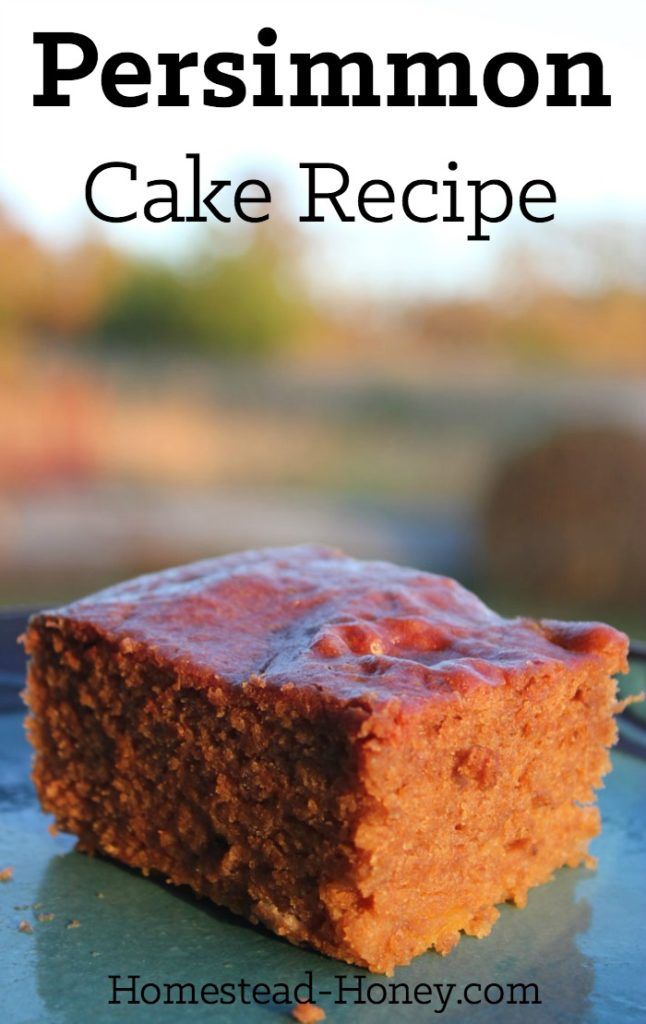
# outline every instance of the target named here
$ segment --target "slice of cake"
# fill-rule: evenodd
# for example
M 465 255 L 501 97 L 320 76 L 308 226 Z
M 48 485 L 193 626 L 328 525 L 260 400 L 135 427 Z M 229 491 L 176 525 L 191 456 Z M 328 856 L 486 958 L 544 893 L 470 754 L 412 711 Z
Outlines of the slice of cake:
M 184 885 L 291 940 L 376 971 L 388 972 L 430 947 L 447 954 L 463 933 L 484 937 L 498 915 L 496 904 L 509 900 L 523 906 L 529 887 L 547 881 L 560 866 L 588 863 L 587 844 L 600 828 L 593 792 L 610 766 L 608 749 L 616 739 L 614 674 L 626 669 L 627 637 L 606 625 L 501 618 L 451 579 L 379 562 L 361 562 L 324 547 L 296 547 L 235 554 L 137 579 L 31 620 L 25 642 L 31 658 L 28 684 L 29 732 L 36 751 L 34 778 L 42 804 L 60 828 L 78 835 L 80 850 L 102 853 Z

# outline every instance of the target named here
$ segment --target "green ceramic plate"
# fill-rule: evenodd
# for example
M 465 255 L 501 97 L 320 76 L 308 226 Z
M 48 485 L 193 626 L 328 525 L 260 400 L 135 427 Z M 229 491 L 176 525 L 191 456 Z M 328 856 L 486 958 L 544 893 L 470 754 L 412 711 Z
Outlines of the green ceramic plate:
M 646 1020 L 646 990 L 644 962 L 646 835 L 646 771 L 639 724 L 614 756 L 614 769 L 600 798 L 605 828 L 592 849 L 599 859 L 599 871 L 561 869 L 552 883 L 534 890 L 524 911 L 505 906 L 491 936 L 484 940 L 464 939 L 448 959 L 425 953 L 389 980 L 293 946 L 185 893 L 141 877 L 109 861 L 77 855 L 70 837 L 48 835 L 48 819 L 38 810 L 28 776 L 30 754 L 22 732 L 22 714 L 0 714 L 0 867 L 14 866 L 13 880 L 0 885 L 0 1002 L 4 1003 L 3 1024 L 100 1024 L 113 1021 L 244 1022 L 291 1020 L 281 998 L 307 995 L 306 984 L 311 977 L 314 998 L 333 1022 L 503 1021 L 599 1024 Z M 159 987 L 171 982 L 194 983 L 198 997 L 203 984 L 230 985 L 236 1001 L 230 1004 L 204 1002 L 164 1005 L 155 1001 Z M 127 985 L 129 975 L 137 975 L 137 996 L 151 1000 L 132 1005 L 110 1005 L 113 975 Z M 534 1003 L 534 990 L 510 989 L 517 983 L 536 986 L 541 1003 Z M 20 922 L 28 921 L 33 931 L 20 932 Z M 250 1000 L 252 985 L 259 985 L 256 1001 Z M 207 999 L 215 998 L 215 988 L 206 989 Z

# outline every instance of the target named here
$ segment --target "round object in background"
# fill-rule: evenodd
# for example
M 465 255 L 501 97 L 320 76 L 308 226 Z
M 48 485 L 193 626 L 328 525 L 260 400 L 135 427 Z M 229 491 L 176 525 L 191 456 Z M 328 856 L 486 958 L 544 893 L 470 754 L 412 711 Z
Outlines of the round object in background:
M 484 511 L 484 558 L 488 580 L 495 586 L 554 601 L 558 606 L 597 607 L 616 604 L 624 608 L 634 607 L 646 598 L 646 433 L 610 425 L 564 429 L 531 449 L 517 454 L 504 464 L 492 486 Z

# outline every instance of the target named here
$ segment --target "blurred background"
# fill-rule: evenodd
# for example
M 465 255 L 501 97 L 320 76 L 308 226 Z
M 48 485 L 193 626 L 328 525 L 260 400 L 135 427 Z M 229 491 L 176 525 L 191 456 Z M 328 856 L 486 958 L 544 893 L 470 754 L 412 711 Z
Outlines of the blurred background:
M 608 175 L 609 146 L 599 144 L 599 111 L 525 111 L 533 141 L 527 165 L 513 163 L 506 135 L 515 112 L 479 113 L 498 151 L 498 165 L 457 138 L 440 139 L 424 157 L 427 172 L 455 156 L 471 164 L 469 173 L 551 173 L 561 199 L 555 224 L 523 229 L 511 221 L 477 250 L 422 227 L 298 226 L 290 166 L 313 156 L 309 141 L 284 134 L 290 111 L 251 147 L 244 131 L 221 138 L 218 171 L 230 166 L 271 180 L 275 197 L 271 223 L 244 230 L 228 225 L 188 234 L 180 228 L 101 229 L 82 208 L 82 180 L 99 159 L 149 159 L 148 170 L 163 174 L 163 155 L 208 149 L 204 137 L 169 141 L 170 117 L 186 114 L 159 110 L 106 112 L 103 150 L 78 132 L 89 109 L 36 112 L 29 106 L 38 75 L 34 65 L 0 127 L 21 142 L 0 173 L 0 605 L 52 605 L 135 573 L 243 547 L 314 540 L 338 545 L 359 556 L 387 558 L 458 576 L 502 611 L 602 617 L 646 637 L 646 237 L 643 187 L 628 166 L 640 146 L 630 80 L 618 69 L 636 24 L 627 22 L 623 42 L 590 14 L 583 39 L 574 16 L 575 2 L 563 21 L 541 28 L 552 49 L 608 49 L 614 105 L 603 130 L 626 140 L 625 171 L 614 184 Z M 390 26 L 376 22 L 372 34 L 332 4 L 333 19 L 312 38 L 289 3 L 246 6 L 254 33 L 265 23 L 298 33 L 302 49 L 377 49 Z M 21 14 L 18 51 L 31 45 L 27 30 L 68 27 L 87 32 L 114 53 L 108 18 L 71 4 L 26 4 Z M 402 49 L 435 25 L 432 49 L 469 48 L 457 3 L 437 34 L 441 4 L 399 3 Z M 318 159 L 341 159 L 360 172 L 362 142 L 332 135 L 348 112 L 320 111 Z M 526 26 L 514 26 L 511 6 L 497 0 L 482 46 L 498 53 L 513 34 L 514 48 L 532 52 Z M 420 150 L 384 153 L 383 140 L 371 140 L 365 177 L 422 171 Z M 171 10 L 160 2 L 153 50 L 162 49 L 173 23 Z M 253 35 L 235 15 L 226 38 L 253 50 Z M 48 189 L 30 179 L 47 155 Z M 137 49 L 138 21 L 118 44 Z M 588 135 L 567 147 L 573 123 Z M 584 183 L 580 162 L 599 154 Z M 3 55 L 3 74 L 11 71 L 11 38 Z M 18 131 L 22 116 L 33 118 L 28 138 Z M 350 111 L 354 126 L 376 112 Z M 126 126 L 126 141 L 116 145 L 116 125 Z M 92 113 L 103 116 L 99 98 L 93 93 Z M 224 44 L 222 28 L 207 51 Z M 204 109 L 190 114 L 204 129 Z M 188 23 L 200 4 L 186 4 Z

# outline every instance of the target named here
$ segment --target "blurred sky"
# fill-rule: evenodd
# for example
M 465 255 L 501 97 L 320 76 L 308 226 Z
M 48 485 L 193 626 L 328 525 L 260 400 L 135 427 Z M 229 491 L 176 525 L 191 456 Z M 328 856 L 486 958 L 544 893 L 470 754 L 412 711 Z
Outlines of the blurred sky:
M 88 172 L 102 161 L 123 160 L 138 164 L 141 179 L 164 177 L 187 181 L 186 152 L 201 152 L 207 177 L 259 176 L 280 183 L 294 223 L 304 207 L 304 173 L 297 168 L 300 161 L 333 161 L 346 165 L 357 188 L 368 177 L 383 177 L 401 187 L 414 177 L 444 178 L 448 161 L 456 159 L 465 178 L 502 177 L 517 191 L 526 180 L 539 176 L 553 182 L 559 199 L 554 224 L 526 225 L 518 214 L 504 225 L 493 226 L 491 242 L 466 242 L 464 225 L 408 223 L 401 214 L 392 224 L 304 225 L 312 246 L 312 271 L 319 279 L 370 290 L 475 289 L 485 280 L 505 244 L 522 229 L 538 242 L 561 228 L 609 219 L 646 223 L 643 50 L 646 33 L 645 0 L 545 0 L 538 6 L 510 0 L 353 0 L 216 1 L 196 0 L 23 0 L 5 7 L 0 44 L 1 134 L 0 201 L 20 220 L 46 237 L 64 241 L 87 229 L 102 230 L 113 243 L 173 256 L 205 240 L 205 225 L 98 224 L 85 208 L 84 187 Z M 389 92 L 385 53 L 463 50 L 472 61 L 472 88 L 480 97 L 476 108 L 254 108 L 249 101 L 230 109 L 206 108 L 200 101 L 205 82 L 200 67 L 184 73 L 192 100 L 190 108 L 158 108 L 154 88 L 163 89 L 156 53 L 197 50 L 202 60 L 216 50 L 235 50 L 249 55 L 245 78 L 251 90 L 256 72 L 250 64 L 258 30 L 268 24 L 278 31 L 279 88 L 289 95 L 294 81 L 288 58 L 290 51 L 368 51 L 376 61 L 376 91 Z M 102 61 L 117 50 L 137 50 L 150 61 L 153 73 L 151 103 L 127 110 L 110 105 L 101 94 L 99 72 L 71 86 L 70 108 L 33 108 L 32 97 L 41 85 L 41 47 L 32 44 L 33 31 L 79 31 L 95 39 Z M 597 51 L 604 60 L 606 89 L 614 97 L 611 108 L 547 108 L 543 99 L 551 84 L 545 53 Z M 503 110 L 486 99 L 480 86 L 482 69 L 490 57 L 507 49 L 531 55 L 542 74 L 540 93 L 529 106 Z M 109 192 L 115 205 L 145 191 L 134 186 L 120 197 L 115 177 Z

